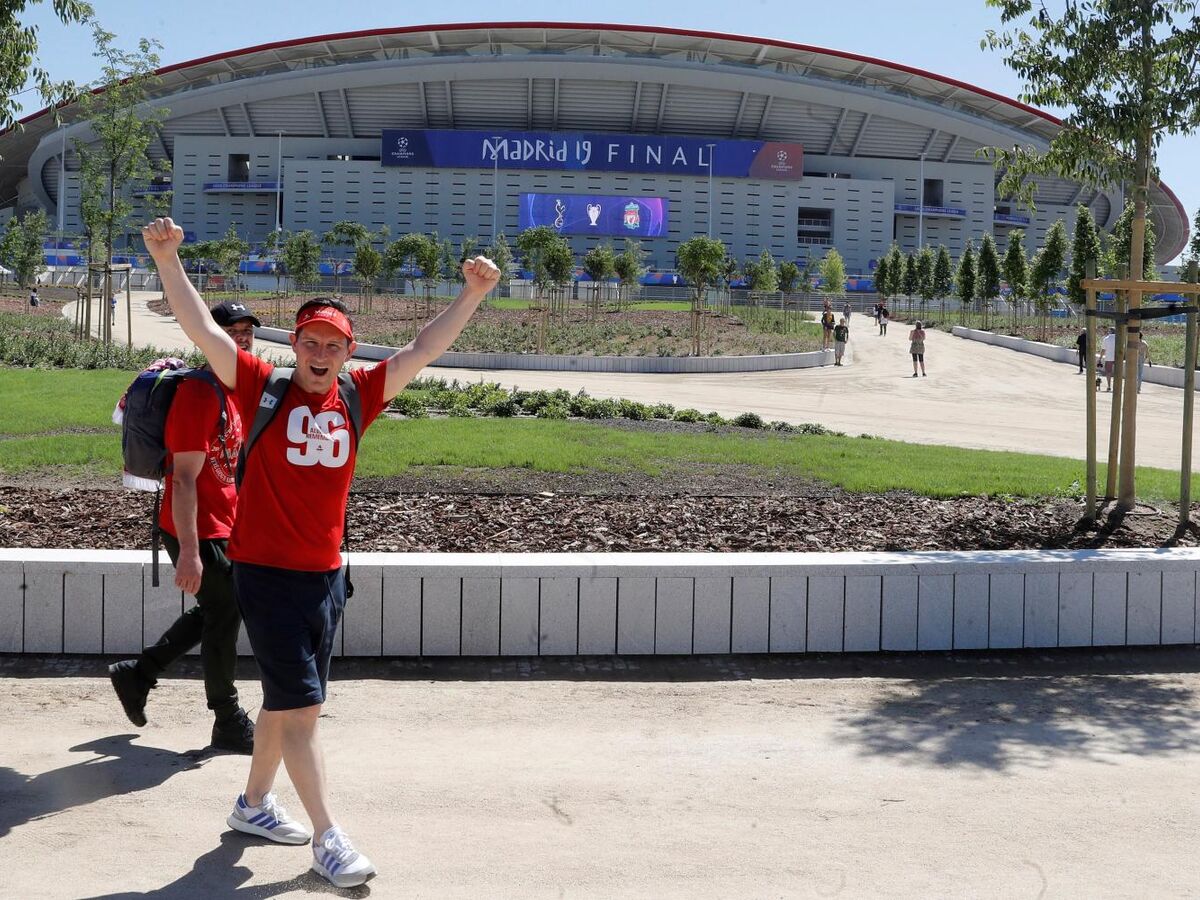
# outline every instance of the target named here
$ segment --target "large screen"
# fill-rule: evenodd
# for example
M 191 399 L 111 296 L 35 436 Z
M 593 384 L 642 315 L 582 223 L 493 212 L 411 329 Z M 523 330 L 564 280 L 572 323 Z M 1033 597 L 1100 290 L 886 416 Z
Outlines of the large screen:
M 546 193 L 521 193 L 519 227 L 523 230 L 530 227 L 547 226 L 562 234 L 589 234 L 601 236 L 658 237 L 665 236 L 668 222 L 668 200 L 664 198 L 596 195 L 581 195 Z
M 423 129 L 386 129 L 382 131 L 381 160 L 383 166 L 432 168 L 487 168 L 637 172 L 790 181 L 802 179 L 803 146 L 799 143 L 693 137 L 633 135 L 629 134 L 504 131 L 470 131 Z

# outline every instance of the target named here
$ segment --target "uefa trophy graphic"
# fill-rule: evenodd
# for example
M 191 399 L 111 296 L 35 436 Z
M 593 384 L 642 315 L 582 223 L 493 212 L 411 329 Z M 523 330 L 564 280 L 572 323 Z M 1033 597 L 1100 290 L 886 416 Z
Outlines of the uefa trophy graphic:
M 598 203 L 589 203 L 586 208 L 589 221 L 591 227 L 596 227 L 598 223 L 598 219 L 602 210 L 602 206 Z

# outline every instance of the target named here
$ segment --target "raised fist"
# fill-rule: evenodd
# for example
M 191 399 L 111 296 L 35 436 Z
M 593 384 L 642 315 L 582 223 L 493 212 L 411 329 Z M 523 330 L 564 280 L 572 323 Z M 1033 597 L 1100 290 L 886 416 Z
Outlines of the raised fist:
M 182 228 L 176 225 L 170 217 L 165 218 L 157 218 L 142 228 L 142 234 L 147 250 L 156 261 L 174 256 L 183 240 L 184 234 Z
M 500 277 L 500 272 L 497 266 L 489 259 L 483 256 L 478 256 L 463 262 L 462 267 L 465 284 L 468 289 L 485 294 L 497 285 Z

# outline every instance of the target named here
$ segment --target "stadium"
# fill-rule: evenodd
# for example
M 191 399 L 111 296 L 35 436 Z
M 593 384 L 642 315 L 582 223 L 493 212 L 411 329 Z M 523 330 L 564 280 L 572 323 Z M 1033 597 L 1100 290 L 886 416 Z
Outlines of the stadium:
M 600 241 L 641 240 L 653 271 L 671 270 L 679 243 L 701 233 L 721 239 L 739 259 L 769 251 L 778 260 L 812 261 L 836 246 L 851 273 L 867 274 L 894 240 L 905 250 L 945 244 L 953 255 L 991 231 L 1003 250 L 1010 230 L 1022 227 L 1033 250 L 1056 219 L 1073 225 L 1075 204 L 1088 205 L 1102 229 L 1111 229 L 1123 205 L 1123 194 L 1052 178 L 1038 183 L 1036 211 L 1016 207 L 996 194 L 997 171 L 977 152 L 987 146 L 1046 145 L 1061 125 L 1053 116 L 996 93 L 926 71 L 865 56 L 764 38 L 645 26 L 555 23 L 480 23 L 357 31 L 266 44 L 163 67 L 149 103 L 169 110 L 150 152 L 172 162 L 172 183 L 141 186 L 139 192 L 172 190 L 172 214 L 197 241 L 220 237 L 231 225 L 254 244 L 278 227 L 322 233 L 343 219 L 401 232 L 436 232 L 443 239 L 489 243 L 498 231 L 511 237 L 529 225 L 550 225 L 565 234 L 579 255 Z M 0 219 L 40 207 L 67 237 L 80 232 L 79 183 L 72 142 L 89 140 L 88 125 L 66 108 L 59 128 L 45 110 L 0 137 Z M 1150 194 L 1159 263 L 1173 259 L 1188 242 L 1188 216 L 1168 187 L 1158 184 Z M 52 262 L 75 262 L 69 250 Z

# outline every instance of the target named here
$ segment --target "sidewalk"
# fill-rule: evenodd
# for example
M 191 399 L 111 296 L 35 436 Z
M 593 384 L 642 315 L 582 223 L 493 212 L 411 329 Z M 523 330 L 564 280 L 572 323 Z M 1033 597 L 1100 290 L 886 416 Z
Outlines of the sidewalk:
M 981 654 L 952 658 L 702 658 L 678 661 L 513 659 L 355 663 L 337 659 L 322 725 L 332 797 L 340 821 L 381 872 L 365 889 L 337 893 L 308 872 L 310 848 L 273 845 L 229 831 L 224 820 L 247 774 L 247 758 L 205 752 L 210 721 L 194 659 L 151 694 L 148 727 L 138 732 L 123 717 L 99 660 L 0 661 L 8 698 L 0 783 L 0 840 L 10 860 L 0 893 L 13 898 L 248 898 L 326 896 L 447 898 L 1108 897 L 1193 897 L 1200 872 L 1194 837 L 1200 827 L 1200 680 L 1192 651 L 1130 652 L 1107 654 Z M 247 708 L 255 709 L 260 693 L 248 666 L 239 685 Z M 287 777 L 280 775 L 280 801 L 303 816 Z

